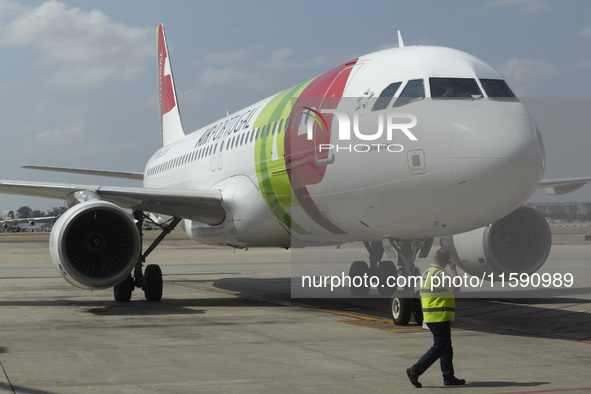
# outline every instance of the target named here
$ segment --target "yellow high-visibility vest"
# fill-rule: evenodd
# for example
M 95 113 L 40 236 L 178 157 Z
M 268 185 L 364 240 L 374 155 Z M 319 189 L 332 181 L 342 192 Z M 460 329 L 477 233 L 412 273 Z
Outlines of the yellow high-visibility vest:
M 431 279 L 435 276 L 443 277 L 444 270 L 441 267 L 431 266 L 423 273 L 421 291 L 421 302 L 424 322 L 429 323 L 451 321 L 455 321 L 455 299 L 454 294 L 444 287 L 440 281 L 438 286 L 431 289 Z

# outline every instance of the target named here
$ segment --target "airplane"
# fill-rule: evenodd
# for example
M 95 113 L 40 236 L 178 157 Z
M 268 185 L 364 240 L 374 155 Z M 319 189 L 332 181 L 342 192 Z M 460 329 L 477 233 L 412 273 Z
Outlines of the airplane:
M 6 231 L 9 229 L 10 225 L 14 225 L 18 223 L 22 223 L 27 222 L 31 226 L 35 226 L 39 222 L 51 221 L 55 220 L 58 216 L 48 216 L 47 217 L 43 217 L 21 218 L 15 218 L 0 220 L 0 226 Z
M 483 61 L 460 50 L 431 46 L 405 46 L 399 33 L 399 47 L 363 55 L 188 134 L 182 124 L 163 24 L 157 27 L 161 146 L 146 163 L 143 173 L 34 166 L 38 169 L 143 180 L 143 187 L 119 187 L 1 180 L 0 192 L 67 200 L 77 203 L 57 219 L 48 244 L 52 260 L 61 276 L 73 286 L 89 290 L 113 288 L 115 301 L 128 302 L 135 288 L 141 288 L 148 302 L 162 299 L 162 271 L 157 264 L 144 265 L 149 254 L 174 227 L 198 243 L 238 248 L 336 245 L 346 242 L 363 242 L 368 252 L 368 261 L 355 261 L 349 270 L 350 277 L 411 275 L 418 271 L 414 259 L 427 256 L 435 237 L 441 237 L 441 245 L 449 249 L 458 265 L 471 275 L 508 272 L 533 273 L 543 265 L 551 248 L 551 233 L 544 217 L 524 203 L 538 187 L 554 194 L 571 192 L 591 181 L 588 177 L 544 180 L 544 147 L 537 126 L 499 73 Z M 394 289 L 378 287 L 378 293 L 392 297 L 392 313 L 395 324 L 406 325 L 412 314 L 420 318 L 411 286 L 393 294 Z M 163 225 L 162 234 L 143 253 L 141 225 L 146 216 Z M 351 286 L 353 296 L 367 296 L 371 286 Z M 394 255 L 399 265 L 383 258 Z

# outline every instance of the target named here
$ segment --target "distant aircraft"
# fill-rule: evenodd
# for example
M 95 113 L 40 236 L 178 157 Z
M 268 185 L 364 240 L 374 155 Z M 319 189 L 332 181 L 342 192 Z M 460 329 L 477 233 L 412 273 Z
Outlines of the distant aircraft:
M 118 187 L 0 180 L 0 192 L 68 200 L 79 202 L 57 220 L 50 238 L 50 256 L 61 275 L 72 285 L 86 289 L 113 288 L 116 301 L 129 301 L 134 288 L 142 288 L 148 301 L 156 301 L 162 298 L 162 274 L 158 265 L 143 266 L 147 255 L 176 226 L 196 242 L 242 248 L 258 246 L 290 248 L 294 243 L 306 245 L 363 241 L 368 251 L 368 262 L 356 261 L 348 272 L 352 276 L 410 275 L 416 272 L 415 258 L 428 255 L 434 237 L 440 237 L 462 269 L 473 275 L 508 272 L 533 273 L 544 264 L 551 246 L 551 233 L 543 216 L 523 204 L 539 186 L 557 194 L 572 191 L 591 181 L 588 177 L 543 181 L 544 148 L 536 125 L 498 72 L 484 62 L 462 51 L 441 47 L 405 45 L 361 56 L 186 135 L 183 128 L 162 24 L 157 32 L 162 147 L 148 160 L 143 173 L 134 173 L 47 167 L 42 169 L 143 180 L 143 187 Z M 416 290 L 409 287 L 393 296 L 393 316 L 396 324 L 407 324 L 413 312 L 418 313 L 409 298 Z M 147 251 L 142 253 L 141 225 L 146 213 L 168 227 Z M 371 290 L 366 286 L 350 288 L 355 296 L 364 296 Z M 385 252 L 397 256 L 399 268 L 384 257 Z M 394 289 L 378 288 L 379 292 L 389 296 Z M 133 220 L 124 209 L 133 209 Z
M 0 224 L 5 231 L 9 228 L 9 224 L 25 223 L 26 221 L 30 226 L 34 226 L 37 222 L 43 222 L 56 220 L 57 216 L 50 216 L 46 217 L 23 218 L 10 219 L 0 220 Z

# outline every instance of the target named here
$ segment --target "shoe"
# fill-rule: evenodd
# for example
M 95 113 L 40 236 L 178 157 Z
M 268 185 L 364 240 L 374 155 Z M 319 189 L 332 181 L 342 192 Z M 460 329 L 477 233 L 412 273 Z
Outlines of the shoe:
M 444 385 L 448 386 L 449 385 L 463 385 L 467 382 L 466 381 L 465 379 L 459 379 L 454 376 L 448 378 L 444 378 Z
M 412 368 L 408 368 L 407 367 L 406 372 L 411 383 L 417 388 L 421 388 L 423 386 L 422 385 L 418 380 L 419 375 L 413 372 Z

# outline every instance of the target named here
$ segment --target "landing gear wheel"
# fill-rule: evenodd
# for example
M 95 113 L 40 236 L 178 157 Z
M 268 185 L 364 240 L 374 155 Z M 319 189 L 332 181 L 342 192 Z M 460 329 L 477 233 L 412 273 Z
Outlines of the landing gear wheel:
M 396 325 L 405 326 L 409 323 L 411 315 L 412 310 L 411 299 L 410 299 L 402 293 L 397 293 L 392 297 L 391 306 L 392 317 L 394 322 Z
M 397 278 L 397 269 L 395 264 L 391 261 L 386 260 L 379 263 L 378 267 L 380 274 L 380 284 L 377 289 L 379 294 L 383 296 L 391 296 L 396 290 L 396 282 L 392 283 L 388 283 L 388 278 L 391 277 Z M 388 284 L 393 285 L 392 287 L 389 287 Z
M 162 297 L 163 289 L 163 282 L 161 269 L 158 265 L 153 264 L 146 266 L 144 277 L 144 286 L 143 288 L 145 297 L 147 301 L 160 301 Z
M 370 289 L 369 285 L 363 286 L 367 284 L 359 281 L 361 280 L 355 280 L 355 277 L 359 277 L 363 280 L 364 276 L 369 275 L 369 267 L 366 262 L 362 261 L 354 261 L 350 268 L 349 275 L 351 279 L 351 284 L 350 291 L 353 296 L 358 297 L 363 297 L 368 294 Z M 358 284 L 361 283 L 362 285 L 358 287 L 353 284 Z
M 133 278 L 129 275 L 128 277 L 118 284 L 114 286 L 113 291 L 114 289 L 114 297 L 117 302 L 128 302 L 131 300 L 133 289 L 134 291 L 135 286 Z

